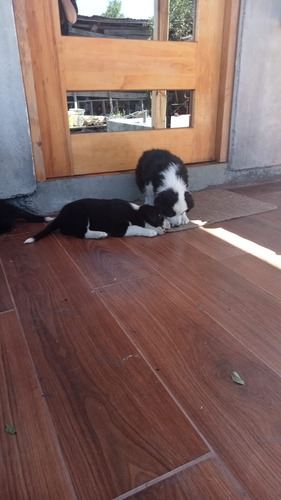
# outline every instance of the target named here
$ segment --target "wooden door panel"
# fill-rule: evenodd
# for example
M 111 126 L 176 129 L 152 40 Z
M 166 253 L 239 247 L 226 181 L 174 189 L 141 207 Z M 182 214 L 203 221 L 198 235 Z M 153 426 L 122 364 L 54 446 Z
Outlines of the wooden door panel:
M 144 150 L 152 148 L 162 148 L 170 150 L 175 154 L 183 158 L 183 162 L 190 163 L 192 160 L 192 146 L 194 133 L 194 129 L 188 129 L 155 130 L 136 132 L 121 132 L 94 134 L 84 134 L 74 135 L 71 137 L 74 160 L 74 175 L 97 173 L 101 173 L 132 170 L 136 168 L 137 161 Z
M 130 170 L 134 168 L 142 151 L 154 147 L 163 147 L 170 149 L 187 163 L 218 161 L 226 161 L 231 102 L 235 46 L 233 40 L 236 36 L 240 0 L 197 0 L 196 42 L 181 42 L 65 37 L 60 36 L 60 30 L 57 0 L 13 0 L 19 45 L 30 120 L 35 164 L 38 179 L 42 180 L 42 155 L 46 178 Z M 68 127 L 66 91 L 85 91 L 184 90 L 193 89 L 192 128 L 109 133 L 71 135 Z M 232 38 L 230 42 L 228 30 Z
M 63 62 L 67 91 L 81 91 L 106 90 L 110 91 L 123 90 L 159 90 L 194 89 L 196 78 L 197 43 L 166 42 L 147 40 L 135 40 L 67 37 L 63 37 Z

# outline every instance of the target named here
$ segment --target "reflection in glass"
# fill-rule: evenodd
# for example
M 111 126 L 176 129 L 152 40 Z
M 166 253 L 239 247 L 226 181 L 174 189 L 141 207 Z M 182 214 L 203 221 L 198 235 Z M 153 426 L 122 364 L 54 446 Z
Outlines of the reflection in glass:
M 156 12 L 154 10 L 154 0 L 132 0 L 128 1 L 120 0 L 111 0 L 95 2 L 87 2 L 84 0 L 77 0 L 78 12 L 78 18 L 76 23 L 69 28 L 69 36 L 80 36 L 106 38 L 121 38 L 145 40 L 152 39 L 176 41 L 191 41 L 194 37 L 194 24 L 196 0 L 170 0 L 169 5 L 169 12 L 165 13 L 160 0 L 158 0 L 158 8 Z M 163 26 L 166 26 L 164 37 L 163 35 Z M 161 26 L 160 32 L 159 25 Z
M 120 91 L 80 92 L 72 92 L 67 94 L 69 124 L 71 132 L 97 133 L 104 132 L 137 131 L 142 130 L 168 128 L 182 128 L 191 126 L 191 117 L 192 91 L 188 90 L 170 91 L 132 91 L 124 92 Z

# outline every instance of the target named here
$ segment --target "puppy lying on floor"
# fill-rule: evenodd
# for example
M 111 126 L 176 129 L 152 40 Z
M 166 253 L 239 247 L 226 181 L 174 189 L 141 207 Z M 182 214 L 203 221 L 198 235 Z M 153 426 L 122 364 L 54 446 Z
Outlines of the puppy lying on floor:
M 145 204 L 141 206 L 123 200 L 117 199 L 108 200 L 104 199 L 81 199 L 70 203 L 64 206 L 56 218 L 40 232 L 34 236 L 28 239 L 23 243 L 33 243 L 59 229 L 62 234 L 74 236 L 81 238 L 103 239 L 109 236 L 119 237 L 128 236 L 140 236 L 153 237 L 159 234 L 163 234 L 170 226 L 169 222 L 165 220 L 163 215 L 155 207 Z

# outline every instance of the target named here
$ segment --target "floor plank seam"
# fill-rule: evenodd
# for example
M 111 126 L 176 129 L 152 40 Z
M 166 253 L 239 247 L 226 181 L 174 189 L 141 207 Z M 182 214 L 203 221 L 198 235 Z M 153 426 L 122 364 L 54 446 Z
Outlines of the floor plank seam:
M 6 272 L 4 268 L 4 266 L 2 261 L 0 258 L 0 265 L 2 269 L 3 274 L 6 282 L 7 287 L 13 307 L 11 310 L 16 310 L 16 306 L 15 302 L 10 285 Z
M 56 237 L 55 233 L 53 236 L 57 242 L 69 259 L 79 272 L 80 274 L 86 282 L 90 287 L 92 293 L 102 288 L 128 282 L 137 279 L 135 278 L 125 279 L 103 285 L 99 285 L 95 286 L 93 284 L 86 274 L 82 271 L 80 267 L 76 262 L 71 256 L 65 248 L 62 241 Z M 153 271 L 152 275 L 159 274 L 159 273 L 156 268 L 153 267 L 153 266 L 149 266 L 153 269 Z
M 172 470 L 137 487 L 124 493 L 117 497 L 114 497 L 113 500 L 124 500 L 128 498 L 157 484 L 178 474 L 179 473 L 184 471 L 213 457 L 213 452 L 209 452 L 204 455 L 195 459 Z
M 0 311 L 0 315 L 3 315 L 8 313 L 15 312 L 15 309 L 6 309 L 8 310 Z
M 14 310 L 6 311 L 2 314 L 9 313 L 15 313 L 23 339 L 26 347 L 27 353 L 29 357 L 31 366 L 40 391 L 43 396 L 43 389 L 40 382 L 33 358 L 25 333 L 16 304 L 10 285 L 9 281 L 5 272 L 3 264 L 0 258 L 0 263 L 2 266 L 3 271 L 7 284 L 13 305 L 14 305 Z M 42 396 L 42 404 L 45 409 L 47 418 L 48 417 L 53 433 L 54 443 L 56 447 L 58 453 L 61 458 L 62 465 L 64 469 L 70 485 L 73 491 L 73 498 L 76 498 L 76 495 L 73 483 L 70 476 L 70 472 L 58 437 L 52 415 L 47 402 L 46 398 Z
M 246 496 L 242 496 L 244 500 L 246 499 L 251 500 L 251 498 L 245 487 L 241 485 L 239 481 L 234 474 L 228 467 L 224 460 L 215 452 L 214 453 L 214 457 L 212 458 L 215 458 L 219 464 L 222 470 L 224 471 L 225 475 L 229 477 L 234 485 L 238 491 L 240 490 L 241 492 L 241 489 Z
M 124 333 L 132 345 L 134 346 L 138 353 L 145 362 L 152 372 L 157 378 L 159 382 L 168 393 L 171 398 L 183 414 L 188 421 L 196 431 L 209 449 L 212 453 L 214 450 L 210 443 L 208 441 L 195 423 L 193 419 L 188 414 L 185 410 L 182 405 L 169 387 L 159 374 L 158 372 L 154 372 L 156 371 L 147 357 L 132 339 L 130 335 L 123 327 L 121 323 L 112 311 L 107 307 L 105 302 L 99 294 L 100 299 L 106 307 L 108 311 L 117 323 Z
M 236 341 L 255 357 L 258 360 L 266 366 L 280 378 L 281 378 L 281 374 L 277 371 L 263 359 L 254 351 L 246 345 L 239 339 L 228 329 L 220 322 L 209 312 L 205 309 L 202 309 L 202 312 L 212 319 L 212 320 L 222 328 Z M 178 286 L 170 281 L 161 271 L 158 267 L 158 274 L 168 283 L 174 288 L 178 290 L 182 294 L 190 301 L 197 306 L 198 304 Z M 281 299 L 265 290 L 266 294 L 267 293 L 271 295 L 275 298 L 281 303 Z M 214 260 L 228 269 L 230 269 L 222 262 L 215 259 Z M 247 281 L 252 282 L 240 274 L 233 271 L 233 273 L 238 274 Z M 254 285 L 264 291 L 264 289 L 257 284 L 253 283 Z M 132 250 L 139 256 L 139 252 L 134 249 Z M 187 245 L 191 245 L 188 242 Z M 193 285 L 196 285 L 195 281 Z
M 194 249 L 201 252 L 205 255 L 214 260 L 218 263 L 224 266 L 224 267 L 238 275 L 253 285 L 259 288 L 263 291 L 279 300 L 280 301 L 281 300 L 279 296 L 275 294 L 263 287 L 259 284 L 255 282 L 247 276 L 243 275 L 242 273 L 238 271 L 233 269 L 227 265 L 227 261 L 233 257 L 227 257 L 220 259 L 217 258 L 213 256 L 211 258 L 208 253 L 201 249 L 199 251 L 196 246 L 189 242 L 186 244 L 190 246 Z M 204 227 L 200 227 L 199 230 L 203 230 L 204 232 Z M 277 235 L 277 231 L 273 230 L 275 231 Z
M 206 309 L 202 309 L 202 312 L 212 319 L 218 325 L 237 342 L 248 352 L 252 354 L 257 360 L 263 364 L 276 375 L 280 378 L 281 378 L 281 374 L 277 371 L 263 359 L 255 352 L 250 348 L 241 341 L 243 340 L 238 339 L 235 335 L 211 314 L 210 312 L 206 311 Z M 193 304 L 197 305 L 198 304 L 194 301 L 178 287 L 176 285 L 172 284 L 178 291 L 185 295 L 186 298 L 190 300 Z M 163 279 L 165 279 L 170 283 L 172 283 L 168 280 L 162 275 L 161 275 Z

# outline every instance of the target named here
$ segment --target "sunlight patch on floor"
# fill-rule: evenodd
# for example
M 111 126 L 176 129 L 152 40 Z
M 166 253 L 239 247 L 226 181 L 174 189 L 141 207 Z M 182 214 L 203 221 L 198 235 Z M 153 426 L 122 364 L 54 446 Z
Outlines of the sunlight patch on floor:
M 250 254 L 279 269 L 281 269 L 281 256 L 276 254 L 277 253 L 254 242 L 239 236 L 236 234 L 226 230 L 222 228 L 206 228 L 202 227 L 201 229 L 210 234 L 236 247 L 249 254 Z
M 203 225 L 207 224 L 208 221 L 197 220 L 191 219 L 190 218 L 190 223 L 191 221 L 194 225 L 195 224 L 200 227 L 205 226 Z

